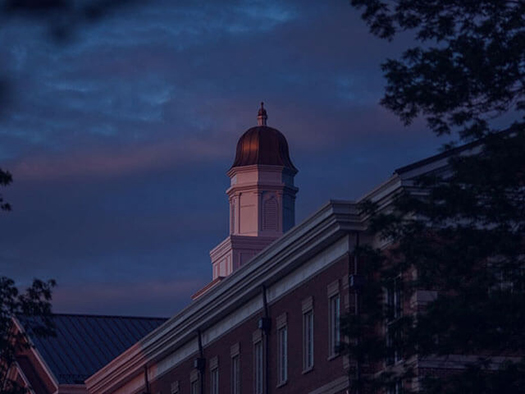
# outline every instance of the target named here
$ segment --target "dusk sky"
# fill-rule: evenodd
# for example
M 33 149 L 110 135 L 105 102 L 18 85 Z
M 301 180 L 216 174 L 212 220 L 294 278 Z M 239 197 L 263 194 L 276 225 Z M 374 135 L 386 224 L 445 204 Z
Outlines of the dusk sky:
M 374 38 L 348 1 L 278 0 L 239 0 L 189 1 L 157 0 L 135 7 L 126 8 L 95 23 L 79 26 L 69 40 L 60 43 L 49 36 L 45 21 L 9 20 L 0 28 L 0 77 L 7 78 L 12 88 L 9 104 L 0 111 L 0 167 L 13 173 L 14 183 L 0 192 L 14 206 L 11 213 L 0 212 L 0 274 L 14 278 L 23 288 L 35 277 L 58 280 L 54 296 L 54 312 L 157 316 L 171 316 L 190 303 L 190 296 L 211 280 L 210 250 L 228 235 L 227 171 L 233 162 L 237 140 L 247 128 L 254 126 L 260 101 L 266 102 L 269 126 L 277 128 L 287 137 L 293 162 L 299 170 L 296 224 L 302 221 L 330 199 L 356 199 L 388 178 L 394 169 L 438 152 L 442 144 L 420 121 L 406 129 L 397 118 L 379 105 L 385 83 L 379 65 L 388 57 L 397 57 L 406 44 L 401 39 L 391 43 Z

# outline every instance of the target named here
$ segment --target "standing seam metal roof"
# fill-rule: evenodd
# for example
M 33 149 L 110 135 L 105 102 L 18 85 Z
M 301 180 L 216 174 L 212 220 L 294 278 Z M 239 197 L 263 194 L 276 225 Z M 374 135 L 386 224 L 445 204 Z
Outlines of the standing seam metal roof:
M 32 336 L 30 328 L 31 324 L 37 322 L 36 318 L 19 318 L 19 320 L 37 349 L 57 379 L 59 384 L 83 384 L 85 379 L 90 376 L 166 321 L 168 320 L 164 318 L 130 317 L 114 316 L 55 314 L 52 319 L 55 325 L 56 336 L 44 338 Z

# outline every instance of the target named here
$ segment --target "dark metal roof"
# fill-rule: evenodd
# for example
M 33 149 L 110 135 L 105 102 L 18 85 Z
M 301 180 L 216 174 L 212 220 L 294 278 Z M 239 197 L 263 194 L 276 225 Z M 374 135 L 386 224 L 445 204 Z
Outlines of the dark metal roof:
M 277 165 L 286 167 L 296 172 L 297 171 L 290 158 L 288 144 L 283 134 L 276 129 L 266 126 L 257 126 L 249 129 L 242 135 L 237 144 L 236 156 L 232 167 L 245 166 L 257 164 L 266 165 Z
M 510 128 L 497 132 L 488 135 L 480 139 L 475 140 L 460 146 L 450 148 L 438 154 L 428 157 L 424 159 L 399 168 L 394 171 L 394 174 L 400 175 L 404 173 L 412 170 L 419 167 L 456 155 L 474 148 L 477 146 L 481 145 L 485 142 L 487 138 L 502 137 L 507 137 L 512 136 L 515 131 L 512 126 Z
M 36 348 L 57 379 L 59 384 L 83 384 L 84 380 L 100 369 L 167 320 L 162 318 L 127 317 L 113 316 L 54 314 L 53 319 L 56 329 L 56 337 L 36 338 L 27 330 Z M 27 329 L 34 318 L 18 318 L 22 325 Z

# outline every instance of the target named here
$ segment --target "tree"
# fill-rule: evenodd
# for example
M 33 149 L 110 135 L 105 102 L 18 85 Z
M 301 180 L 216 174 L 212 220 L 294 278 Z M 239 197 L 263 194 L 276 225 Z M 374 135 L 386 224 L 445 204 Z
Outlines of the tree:
M 54 335 L 54 328 L 51 309 L 52 289 L 56 284 L 52 279 L 46 282 L 35 279 L 32 284 L 24 293 L 20 293 L 13 280 L 5 277 L 0 277 L 0 393 L 5 394 L 17 394 L 27 393 L 26 389 L 22 387 L 13 379 L 9 378 L 9 372 L 16 360 L 17 352 L 31 346 L 24 334 L 30 334 L 35 337 Z M 25 333 L 20 332 L 15 328 L 13 318 L 23 319 Z
M 479 138 L 494 130 L 490 120 L 510 112 L 522 117 L 517 124 L 523 126 L 523 112 L 525 108 L 525 2 L 512 0 L 426 0 L 350 0 L 353 6 L 364 11 L 362 16 L 369 26 L 372 33 L 389 41 L 402 31 L 413 31 L 417 42 L 423 44 L 406 50 L 399 60 L 388 59 L 382 66 L 387 82 L 386 91 L 381 103 L 393 111 L 407 124 L 420 115 L 425 117 L 431 130 L 438 134 L 445 134 L 458 130 L 463 139 Z
M 9 185 L 12 181 L 12 177 L 10 173 L 5 171 L 3 171 L 0 167 L 0 186 L 5 186 Z M 10 210 L 11 208 L 10 204 L 6 203 L 3 199 L 2 195 L 0 193 L 0 209 L 3 210 Z
M 405 51 L 399 60 L 388 59 L 382 66 L 387 82 L 385 94 L 381 102 L 408 124 L 418 117 L 425 118 L 430 129 L 437 134 L 458 135 L 459 141 L 470 145 L 451 151 L 447 173 L 431 174 L 417 179 L 418 195 L 407 190 L 397 196 L 392 212 L 379 212 L 377 206 L 369 202 L 362 204 L 363 212 L 371 215 L 370 229 L 391 242 L 386 252 L 366 247 L 356 248 L 366 282 L 358 292 L 361 313 L 347 316 L 342 323 L 349 341 L 342 347 L 356 362 L 353 384 L 354 392 L 388 390 L 395 393 L 401 383 L 406 391 L 418 379 L 417 391 L 428 393 L 522 393 L 525 389 L 525 303 L 525 141 L 525 99 L 525 2 L 488 0 L 397 0 L 351 0 L 352 6 L 363 10 L 363 17 L 373 34 L 391 40 L 400 32 L 411 31 L 419 45 Z M 418 370 L 415 360 L 446 358 L 454 359 L 458 369 L 441 376 Z M 423 310 L 404 313 L 397 307 L 409 306 L 409 301 L 420 290 L 434 297 Z M 383 301 L 385 295 L 399 297 L 400 303 L 385 307 Z M 375 367 L 364 377 L 359 371 L 364 362 Z M 382 367 L 394 358 L 401 360 L 395 367 Z

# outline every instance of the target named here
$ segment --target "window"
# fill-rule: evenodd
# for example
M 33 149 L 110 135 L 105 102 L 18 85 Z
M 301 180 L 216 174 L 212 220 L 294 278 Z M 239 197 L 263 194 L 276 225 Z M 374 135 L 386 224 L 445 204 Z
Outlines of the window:
M 232 394 L 239 394 L 241 393 L 240 388 L 240 356 L 239 354 L 235 354 L 232 358 Z
M 200 394 L 200 384 L 199 379 L 200 381 L 200 375 L 199 371 L 195 370 L 193 370 L 190 376 L 190 389 L 191 387 L 190 393 L 193 394 Z
M 198 380 L 191 382 L 191 394 L 199 394 L 199 384 Z
M 398 349 L 398 342 L 397 338 L 399 334 L 394 330 L 392 325 L 388 324 L 386 328 L 386 337 L 387 357 L 385 361 L 387 365 L 391 365 L 400 361 L 401 361 L 400 353 Z
M 386 310 L 387 321 L 389 322 L 401 317 L 403 312 L 402 297 L 402 280 L 400 276 L 399 276 L 394 279 L 390 280 L 386 288 L 386 302 L 387 312 Z
M 173 394 L 179 394 L 179 383 L 180 382 L 176 381 L 171 384 L 171 389 L 170 393 Z
M 287 345 L 288 347 L 287 338 L 287 326 L 285 325 L 278 329 L 278 383 L 282 384 L 286 382 L 288 377 L 288 360 Z
M 219 369 L 217 368 L 215 368 L 211 370 L 211 379 L 210 394 L 219 394 Z
M 387 390 L 387 394 L 402 394 L 402 385 L 401 381 L 398 381 L 388 386 Z
M 329 355 L 334 356 L 338 353 L 338 349 L 340 342 L 340 295 L 336 294 L 329 298 L 329 320 Z
M 255 394 L 263 394 L 263 380 L 264 376 L 263 349 L 263 344 L 262 340 L 260 340 L 254 344 L 254 384 Z
M 307 371 L 313 368 L 314 362 L 314 327 L 313 310 L 311 309 L 303 313 L 303 370 Z
M 519 256 L 516 261 L 513 262 L 505 260 L 502 256 L 489 258 L 488 267 L 489 271 L 492 275 L 492 284 L 488 289 L 489 294 L 497 294 L 502 291 L 504 292 L 513 293 L 523 292 L 525 289 L 525 261 L 523 261 L 525 256 Z
M 386 287 L 386 326 L 385 330 L 387 353 L 386 365 L 390 365 L 399 362 L 401 359 L 401 354 L 399 350 L 400 336 L 399 330 L 396 330 L 396 320 L 402 316 L 403 312 L 403 307 L 402 280 L 401 276 L 399 276 L 389 281 Z
M 209 360 L 210 369 L 210 394 L 219 394 L 219 368 L 218 357 L 214 357 Z

